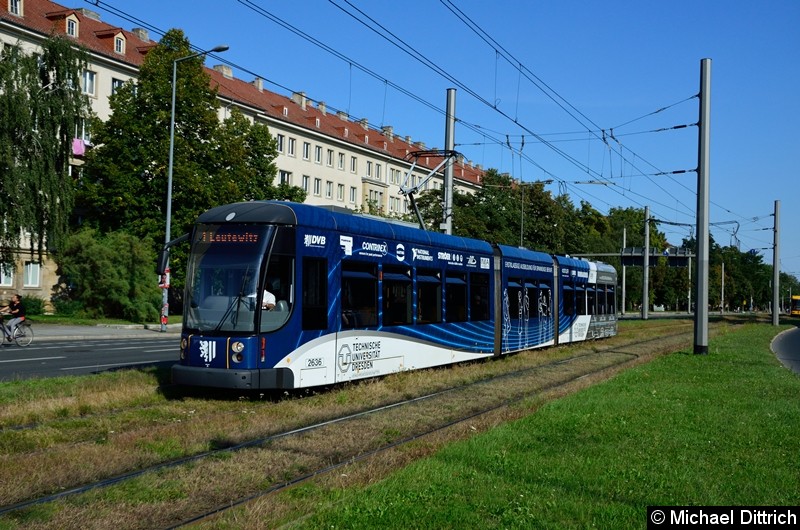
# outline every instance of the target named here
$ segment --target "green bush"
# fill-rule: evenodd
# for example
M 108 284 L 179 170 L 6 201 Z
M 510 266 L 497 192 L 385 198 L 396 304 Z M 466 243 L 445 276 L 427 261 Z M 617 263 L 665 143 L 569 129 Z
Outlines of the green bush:
M 67 238 L 64 247 L 58 256 L 61 277 L 59 290 L 53 301 L 57 309 L 71 312 L 77 317 L 100 318 L 118 318 L 136 322 L 157 321 L 161 304 L 161 294 L 154 271 L 156 259 L 151 242 L 136 238 L 124 232 L 111 232 L 103 235 L 93 229 L 83 229 Z
M 78 300 L 73 300 L 61 297 L 53 299 L 53 304 L 56 314 L 60 316 L 77 316 L 82 312 L 83 304 Z
M 45 305 L 45 301 L 40 298 L 31 296 L 33 297 L 22 297 L 22 302 L 24 306 L 26 315 L 40 315 L 44 314 Z

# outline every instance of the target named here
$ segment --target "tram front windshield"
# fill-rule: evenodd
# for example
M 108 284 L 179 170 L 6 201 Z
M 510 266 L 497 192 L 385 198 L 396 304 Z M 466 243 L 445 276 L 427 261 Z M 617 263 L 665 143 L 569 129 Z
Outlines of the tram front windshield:
M 205 332 L 225 332 L 254 333 L 257 316 L 262 308 L 263 292 L 266 285 L 267 258 L 275 227 L 268 225 L 198 225 L 194 233 L 192 248 L 187 265 L 187 299 L 185 305 L 184 328 Z

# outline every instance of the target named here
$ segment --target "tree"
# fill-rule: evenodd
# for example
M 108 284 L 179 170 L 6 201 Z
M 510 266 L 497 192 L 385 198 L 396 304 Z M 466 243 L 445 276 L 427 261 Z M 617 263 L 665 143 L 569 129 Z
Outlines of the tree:
M 20 247 L 22 231 L 31 234 L 30 247 L 41 255 L 45 246 L 58 249 L 66 235 L 74 201 L 74 184 L 69 175 L 72 141 L 83 122 L 91 116 L 88 99 L 81 91 L 81 81 L 86 62 L 86 53 L 67 38 L 54 36 L 44 41 L 39 54 L 24 54 L 19 46 L 4 47 L 0 60 L 0 193 L 3 199 L 0 203 L 0 263 L 14 262 L 13 251 Z
M 105 122 L 96 121 L 93 128 L 96 147 L 88 156 L 84 185 L 79 195 L 81 220 L 106 231 L 124 229 L 135 235 L 163 241 L 166 213 L 173 60 L 192 54 L 188 42 L 180 30 L 170 30 L 156 47 L 149 51 L 141 67 L 139 83 L 127 82 L 110 97 L 111 117 Z M 209 79 L 202 69 L 202 61 L 199 57 L 179 62 L 176 89 L 175 130 L 172 199 L 172 222 L 176 235 L 187 230 L 198 213 L 208 207 L 214 193 L 209 187 L 213 168 L 217 163 L 213 156 L 220 151 L 214 141 L 218 127 L 216 91 L 209 87 Z
M 95 122 L 95 141 L 98 145 L 88 158 L 86 176 L 80 194 L 79 221 L 104 231 L 124 230 L 133 235 L 154 241 L 154 250 L 162 246 L 166 222 L 173 61 L 189 56 L 193 53 L 182 31 L 174 29 L 166 33 L 158 45 L 148 52 L 140 69 L 139 83 L 126 83 L 110 99 L 112 114 L 106 122 Z M 301 189 L 284 185 L 275 187 L 277 145 L 265 125 L 253 124 L 237 111 L 222 123 L 219 119 L 217 94 L 202 66 L 202 57 L 195 57 L 177 62 L 172 196 L 171 238 L 188 232 L 198 215 L 209 208 L 230 202 L 279 198 L 303 202 L 306 193 Z M 186 248 L 173 247 L 170 259 L 173 293 L 180 302 Z
M 152 280 L 155 256 L 151 241 L 140 239 L 118 231 L 103 235 L 93 229 L 85 228 L 68 237 L 59 255 L 61 280 L 55 297 L 57 305 L 64 301 L 79 300 L 82 306 L 81 315 L 94 318 L 103 317 L 121 318 L 135 322 L 153 321 L 157 319 L 161 303 L 161 294 L 157 284 Z
M 282 183 L 275 185 L 273 183 L 277 170 L 274 160 L 278 155 L 277 144 L 272 138 L 266 125 L 255 123 L 250 123 L 238 109 L 233 108 L 230 117 L 226 118 L 217 132 L 216 144 L 220 152 L 214 159 L 213 180 L 231 188 L 225 192 L 227 196 L 237 197 L 241 200 L 284 200 L 296 202 L 304 202 L 306 194 L 302 188 Z

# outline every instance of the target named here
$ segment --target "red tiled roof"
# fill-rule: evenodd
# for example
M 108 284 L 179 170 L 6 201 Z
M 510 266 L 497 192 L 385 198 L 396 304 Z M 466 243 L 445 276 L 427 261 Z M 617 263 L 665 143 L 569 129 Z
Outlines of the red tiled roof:
M 359 147 L 369 149 L 399 159 L 405 159 L 409 152 L 424 150 L 420 146 L 408 142 L 396 135 L 389 136 L 384 131 L 372 128 L 366 129 L 357 121 L 343 120 L 337 113 L 323 112 L 319 105 L 309 100 L 304 107 L 288 97 L 265 90 L 261 91 L 252 83 L 226 76 L 214 69 L 208 68 L 207 72 L 211 78 L 211 84 L 217 88 L 220 97 L 257 109 L 272 119 L 289 123 L 333 137 Z M 475 166 L 458 162 L 454 166 L 454 177 L 476 185 L 480 184 L 483 171 Z M 436 156 L 430 156 L 425 160 L 420 160 L 418 165 L 434 169 L 443 158 Z M 286 108 L 287 114 L 283 115 Z
M 102 22 L 86 14 L 88 10 L 77 8 L 68 8 L 48 0 L 24 0 L 23 17 L 17 16 L 10 13 L 5 1 L 0 4 L 0 19 L 9 24 L 25 28 L 40 34 L 45 38 L 53 34 L 66 35 L 65 18 L 73 14 L 77 17 L 79 24 L 77 42 L 89 50 L 126 63 L 139 67 L 147 51 L 157 43 L 143 40 L 134 33 Z M 115 53 L 113 36 L 121 34 L 126 38 L 125 54 Z

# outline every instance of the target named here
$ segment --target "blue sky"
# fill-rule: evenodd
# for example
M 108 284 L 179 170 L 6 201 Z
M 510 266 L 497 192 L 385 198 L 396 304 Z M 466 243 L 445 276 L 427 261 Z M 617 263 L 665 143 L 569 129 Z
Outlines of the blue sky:
M 695 224 L 699 100 L 700 60 L 711 58 L 711 234 L 720 245 L 738 244 L 743 252 L 754 249 L 772 264 L 774 203 L 781 200 L 781 270 L 800 276 L 800 207 L 800 177 L 796 160 L 800 140 L 800 3 L 794 0 L 754 2 L 735 0 L 648 2 L 550 2 L 513 0 L 409 0 L 403 3 L 378 0 L 304 0 L 292 3 L 261 0 L 136 0 L 86 1 L 87 7 L 100 13 L 102 20 L 127 28 L 149 26 L 151 38 L 158 40 L 158 30 L 180 27 L 199 50 L 227 43 L 231 50 L 207 59 L 207 64 L 231 63 L 235 76 L 249 81 L 256 75 L 267 80 L 269 89 L 286 95 L 296 90 L 376 126 L 391 125 L 395 133 L 440 149 L 444 144 L 444 108 L 447 88 L 456 88 L 456 149 L 472 162 L 504 171 L 523 181 L 554 180 L 548 187 L 554 194 L 566 191 L 577 206 L 583 199 L 605 214 L 611 207 L 649 207 L 656 218 L 674 223 Z M 693 230 L 690 226 L 660 225 L 672 243 L 678 244 Z

